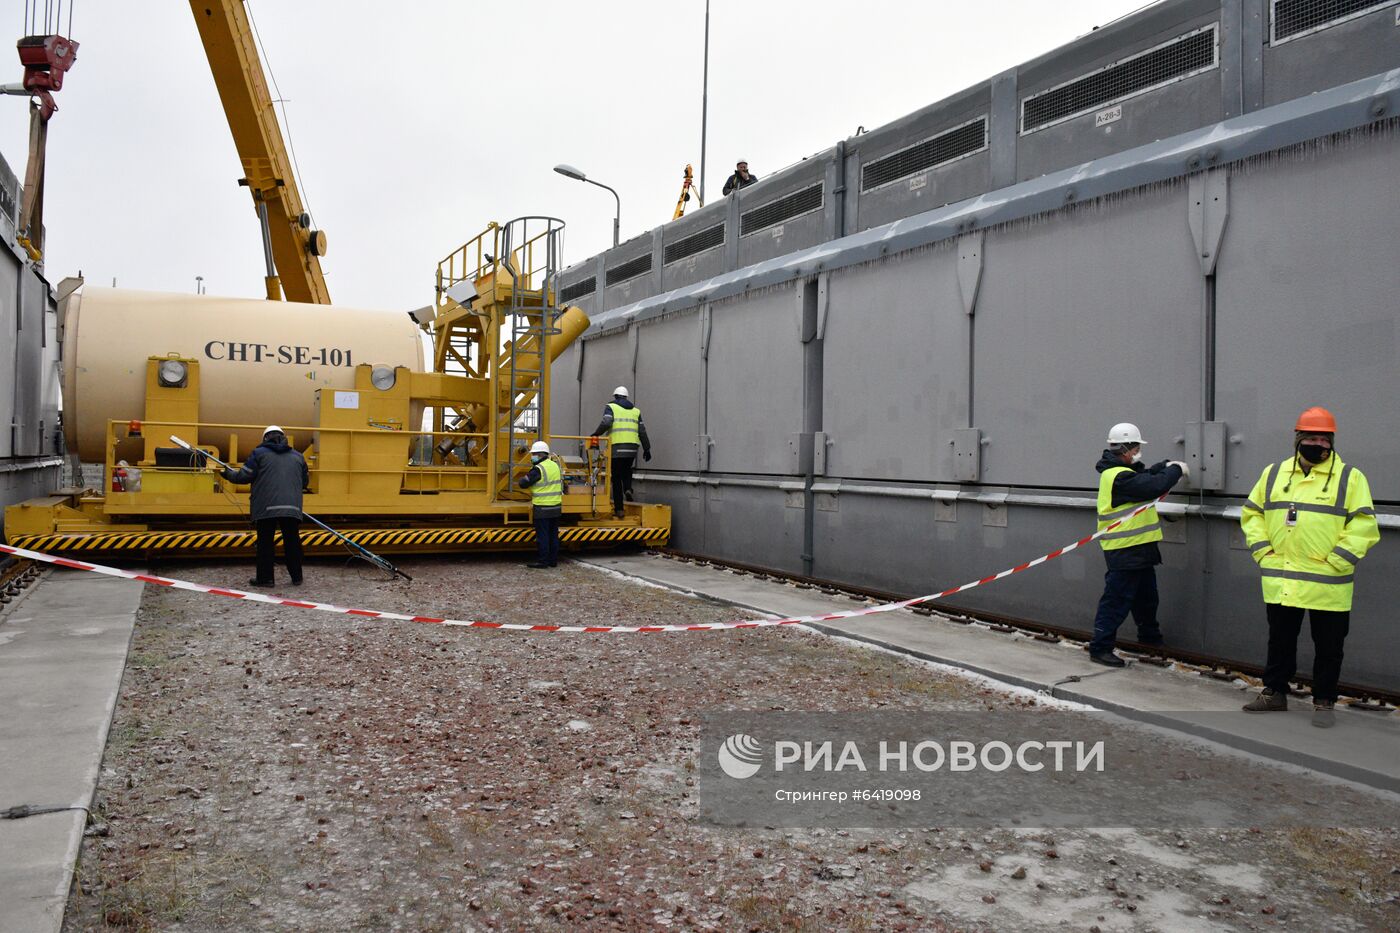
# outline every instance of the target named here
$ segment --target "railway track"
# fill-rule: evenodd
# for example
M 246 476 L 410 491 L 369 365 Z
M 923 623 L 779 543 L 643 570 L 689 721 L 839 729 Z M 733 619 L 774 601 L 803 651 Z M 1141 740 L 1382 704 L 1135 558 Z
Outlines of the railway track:
M 22 592 L 22 590 L 37 580 L 43 568 L 35 562 L 13 558 L 4 558 L 0 563 L 0 606 L 8 604 Z
M 890 592 L 775 570 L 771 568 L 691 553 L 672 548 L 656 548 L 647 551 L 667 559 L 714 567 L 736 573 L 819 591 L 825 595 L 845 597 L 855 601 L 895 602 L 911 598 L 914 594 Z M 971 610 L 941 603 L 934 605 L 914 607 L 911 611 L 924 615 L 941 615 L 962 624 L 982 624 L 994 631 L 1008 635 L 1020 633 L 1044 642 L 1065 642 L 1087 648 L 1086 633 L 1029 619 L 977 610 Z M 1119 648 L 1130 652 L 1138 662 L 1163 667 L 1174 664 L 1206 677 L 1227 681 L 1243 676 L 1257 681 L 1264 671 L 1262 667 L 1210 655 L 1173 648 L 1149 647 L 1120 637 Z M 1400 705 L 1400 693 L 1369 686 L 1343 682 L 1338 685 L 1346 703 L 1360 710 L 1388 712 Z M 1302 696 L 1310 693 L 1310 677 L 1294 677 L 1294 692 Z

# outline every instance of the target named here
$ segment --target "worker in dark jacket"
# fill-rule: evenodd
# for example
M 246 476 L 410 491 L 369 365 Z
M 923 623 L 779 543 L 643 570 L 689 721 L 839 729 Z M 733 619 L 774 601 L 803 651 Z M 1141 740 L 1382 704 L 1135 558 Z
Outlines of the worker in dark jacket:
M 1108 445 L 1096 467 L 1100 475 L 1097 505 L 1099 537 L 1107 565 L 1104 588 L 1095 619 L 1093 637 L 1089 647 L 1091 661 L 1113 667 L 1124 667 L 1125 661 L 1114 652 L 1117 631 L 1131 610 L 1137 627 L 1139 643 L 1160 646 L 1164 640 L 1157 618 L 1159 600 L 1154 567 L 1162 562 L 1157 542 L 1163 538 L 1155 501 L 1172 489 L 1187 471 L 1184 461 L 1163 461 L 1146 468 L 1141 463 L 1144 442 L 1136 425 L 1120 422 L 1109 431 Z
M 723 188 L 723 194 L 728 195 L 735 190 L 749 185 L 757 181 L 758 177 L 749 172 L 746 160 L 740 160 L 736 165 L 736 170 L 726 181 Z
M 613 400 L 606 406 L 601 421 L 592 436 L 608 436 L 610 443 L 611 495 L 615 518 L 624 517 L 625 501 L 631 498 L 632 474 L 639 446 L 645 461 L 651 460 L 651 446 L 640 410 L 630 400 L 626 386 L 617 386 L 614 391 Z
M 293 585 L 301 585 L 303 580 L 302 563 L 303 554 L 298 528 L 302 517 L 303 492 L 309 482 L 309 472 L 303 456 L 288 445 L 285 434 L 279 426 L 266 427 L 261 444 L 251 452 L 239 470 L 224 469 L 221 476 L 232 484 L 251 484 L 250 516 L 256 527 L 256 576 L 248 582 L 253 586 L 270 587 L 274 585 L 275 533 L 281 532 L 285 561 Z
M 525 566 L 534 569 L 557 567 L 559 548 L 559 526 L 562 513 L 563 492 L 562 471 L 560 464 L 552 459 L 549 445 L 543 441 L 536 441 L 530 449 L 531 469 L 519 482 L 520 487 L 531 490 L 532 518 L 536 533 L 537 559 Z

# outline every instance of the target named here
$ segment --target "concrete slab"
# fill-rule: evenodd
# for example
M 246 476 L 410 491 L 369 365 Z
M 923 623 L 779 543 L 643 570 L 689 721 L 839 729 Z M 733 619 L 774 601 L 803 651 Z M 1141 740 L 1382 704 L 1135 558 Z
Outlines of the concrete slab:
M 810 625 L 817 630 L 980 674 L 994 679 L 1220 743 L 1244 751 L 1390 791 L 1400 792 L 1400 713 L 1373 713 L 1338 707 L 1336 727 L 1322 730 L 1311 726 L 1311 704 L 1295 702 L 1288 714 L 1246 714 L 1239 709 L 1254 693 L 1240 684 L 1216 681 L 1187 670 L 1161 668 L 1132 663 L 1120 670 L 1093 664 L 1076 645 L 1043 643 L 1020 633 L 1002 635 L 983 625 L 961 624 L 945 617 L 901 612 Z M 822 614 L 854 608 L 852 600 L 710 567 L 640 554 L 587 556 L 581 562 L 727 603 L 755 613 L 786 617 Z
M 0 762 L 0 811 L 17 805 L 60 806 L 71 809 L 0 822 L 0 904 L 4 904 L 5 931 L 59 931 L 86 820 L 85 808 L 91 806 L 143 586 L 139 583 L 75 571 L 52 570 L 0 618 Z

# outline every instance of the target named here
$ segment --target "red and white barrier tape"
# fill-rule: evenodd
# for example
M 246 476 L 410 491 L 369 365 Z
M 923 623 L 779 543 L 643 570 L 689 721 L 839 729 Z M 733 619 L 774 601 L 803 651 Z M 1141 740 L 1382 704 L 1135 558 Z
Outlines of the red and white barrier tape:
M 1090 543 L 1156 504 L 1155 500 L 1143 505 L 1100 531 L 1027 562 L 986 577 L 929 595 L 865 608 L 825 614 L 777 619 L 761 619 L 693 625 L 595 626 L 531 624 L 452 619 L 337 606 L 332 604 L 283 598 L 275 595 L 242 591 L 124 570 L 0 544 L 0 553 L 109 576 L 137 580 L 148 584 L 256 602 L 369 618 L 463 627 L 517 631 L 572 633 L 656 633 L 756 628 L 831 621 L 860 617 L 904 609 L 976 588 L 1031 569 Z

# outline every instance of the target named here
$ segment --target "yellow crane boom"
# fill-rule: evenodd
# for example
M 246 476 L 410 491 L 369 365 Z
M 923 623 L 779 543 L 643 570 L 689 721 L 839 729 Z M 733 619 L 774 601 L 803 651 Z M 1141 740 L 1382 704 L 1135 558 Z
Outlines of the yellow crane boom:
M 262 228 L 265 255 L 267 298 L 301 302 L 327 304 L 331 302 L 318 257 L 325 254 L 325 233 L 312 229 L 301 200 L 243 0 L 190 0 L 190 4 L 244 171 L 239 183 L 250 189 Z

